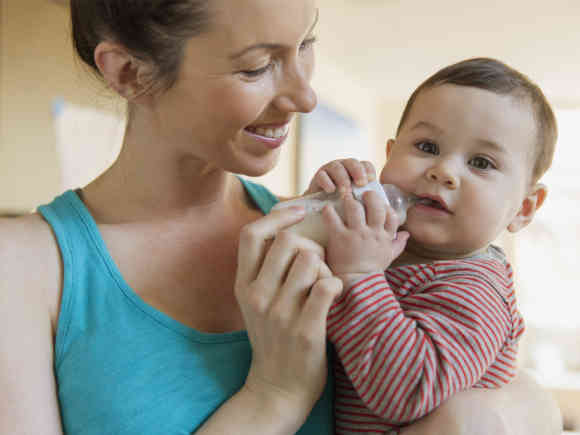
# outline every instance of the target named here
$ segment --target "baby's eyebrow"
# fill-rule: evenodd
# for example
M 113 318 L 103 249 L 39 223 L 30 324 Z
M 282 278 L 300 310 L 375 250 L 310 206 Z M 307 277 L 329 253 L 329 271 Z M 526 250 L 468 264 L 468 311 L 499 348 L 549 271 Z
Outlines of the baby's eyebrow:
M 489 148 L 496 152 L 503 154 L 506 154 L 507 150 L 506 152 L 506 148 L 497 143 L 496 142 L 484 139 L 477 139 L 476 142 L 481 145 L 487 148 Z
M 420 121 L 411 127 L 411 130 L 415 130 L 421 128 L 426 128 L 434 131 L 438 134 L 444 133 L 443 132 L 443 130 L 433 124 L 426 121 Z

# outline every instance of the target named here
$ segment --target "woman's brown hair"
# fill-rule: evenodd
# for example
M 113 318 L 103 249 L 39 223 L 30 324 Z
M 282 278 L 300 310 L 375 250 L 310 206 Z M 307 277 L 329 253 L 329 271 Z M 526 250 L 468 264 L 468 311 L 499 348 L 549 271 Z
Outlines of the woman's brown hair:
M 185 44 L 188 39 L 207 31 L 209 24 L 209 0 L 70 0 L 70 7 L 73 43 L 79 57 L 98 74 L 98 70 L 94 58 L 94 50 L 102 40 L 111 40 L 125 47 L 132 56 L 153 66 L 151 81 L 157 87 L 168 89 L 176 82 Z

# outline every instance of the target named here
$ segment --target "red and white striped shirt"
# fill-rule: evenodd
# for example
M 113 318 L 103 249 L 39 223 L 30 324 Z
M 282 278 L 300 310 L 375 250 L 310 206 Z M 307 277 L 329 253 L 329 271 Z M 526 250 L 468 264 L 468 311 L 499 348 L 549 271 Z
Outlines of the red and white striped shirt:
M 339 359 L 335 364 L 336 394 L 336 434 L 388 433 L 429 413 L 453 394 L 471 387 L 497 388 L 510 382 L 515 375 L 517 343 L 524 329 L 523 320 L 516 306 L 511 267 L 497 248 L 493 247 L 487 252 L 494 254 L 464 259 L 394 267 L 383 273 L 372 274 L 354 285 L 333 304 L 328 317 L 328 335 L 336 349 Z

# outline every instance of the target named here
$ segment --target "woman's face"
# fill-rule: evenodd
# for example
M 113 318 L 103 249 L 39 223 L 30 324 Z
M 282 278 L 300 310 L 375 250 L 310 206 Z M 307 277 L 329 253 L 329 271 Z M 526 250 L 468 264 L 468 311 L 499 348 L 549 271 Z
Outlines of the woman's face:
M 151 108 L 154 122 L 164 141 L 158 146 L 170 146 L 179 156 L 198 161 L 204 170 L 224 169 L 228 171 L 253 176 L 264 174 L 276 165 L 281 145 L 288 134 L 288 125 L 296 112 L 310 112 L 316 106 L 316 97 L 310 85 L 314 62 L 313 48 L 314 30 L 319 14 L 312 0 L 210 0 L 211 27 L 208 32 L 189 40 L 185 47 L 183 62 L 175 86 L 156 98 Z

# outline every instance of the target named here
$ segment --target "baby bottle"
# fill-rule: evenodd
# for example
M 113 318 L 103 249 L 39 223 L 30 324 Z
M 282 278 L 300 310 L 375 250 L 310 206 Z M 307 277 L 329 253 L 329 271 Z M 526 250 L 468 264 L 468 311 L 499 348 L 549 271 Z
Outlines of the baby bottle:
M 331 193 L 320 192 L 278 203 L 271 210 L 277 210 L 291 206 L 304 206 L 306 214 L 303 220 L 288 229 L 317 242 L 322 246 L 326 246 L 328 238 L 327 230 L 321 214 L 323 208 L 328 204 L 332 205 L 336 210 L 339 216 L 344 220 L 344 215 L 340 192 L 335 192 Z M 381 184 L 376 181 L 373 181 L 362 187 L 352 186 L 352 193 L 355 199 L 362 201 L 362 196 L 364 192 L 373 190 L 378 193 L 384 200 L 389 205 L 393 208 L 397 216 L 400 225 L 405 222 L 407 214 L 407 209 L 416 202 L 417 198 L 415 196 L 407 194 L 394 185 L 388 184 Z

